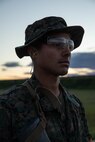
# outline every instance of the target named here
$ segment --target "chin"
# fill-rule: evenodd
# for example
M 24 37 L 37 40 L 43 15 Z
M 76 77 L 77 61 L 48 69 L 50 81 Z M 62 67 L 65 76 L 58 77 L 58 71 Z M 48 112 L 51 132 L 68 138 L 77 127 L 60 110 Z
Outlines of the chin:
M 63 71 L 59 72 L 58 71 L 57 76 L 63 76 L 67 74 L 68 72 L 68 70 Z
M 65 71 L 60 72 L 60 75 L 66 75 L 68 72 L 68 70 L 63 70 Z
M 60 76 L 63 76 L 67 74 L 68 73 L 61 73 Z

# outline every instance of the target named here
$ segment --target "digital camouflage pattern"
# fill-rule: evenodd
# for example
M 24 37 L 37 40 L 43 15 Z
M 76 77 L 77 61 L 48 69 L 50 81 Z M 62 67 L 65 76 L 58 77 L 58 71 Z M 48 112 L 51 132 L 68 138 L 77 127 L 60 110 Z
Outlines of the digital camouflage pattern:
M 59 98 L 55 97 L 50 91 L 45 88 L 42 88 L 39 82 L 35 77 L 34 74 L 31 79 L 29 81 L 31 85 L 35 90 L 37 93 L 39 98 L 39 102 L 46 118 L 47 122 L 46 129 L 47 135 L 51 142 L 88 142 L 90 136 L 87 125 L 87 121 L 86 121 L 84 109 L 80 101 L 75 96 L 70 94 L 65 90 L 61 84 L 60 83 L 60 88 L 61 92 L 59 96 Z M 31 95 L 26 87 L 22 85 L 20 85 L 15 87 L 10 91 L 0 96 L 0 142 L 26 142 L 27 138 L 30 136 L 33 131 L 34 125 L 32 125 L 36 122 L 39 123 L 40 117 L 38 113 L 37 112 L 35 105 L 35 101 Z M 36 142 L 44 142 L 39 140 Z

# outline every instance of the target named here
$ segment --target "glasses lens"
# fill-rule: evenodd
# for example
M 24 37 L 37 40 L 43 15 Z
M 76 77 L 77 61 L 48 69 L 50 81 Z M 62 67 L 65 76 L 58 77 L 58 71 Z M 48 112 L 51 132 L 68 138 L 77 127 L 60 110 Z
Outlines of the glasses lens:
M 47 40 L 47 44 L 50 44 L 55 46 L 59 48 L 60 46 L 60 48 L 64 48 L 68 47 L 70 50 L 71 52 L 74 48 L 74 44 L 73 40 L 67 39 L 63 37 L 48 37 Z
M 68 44 L 71 51 L 75 50 L 74 49 L 74 44 L 73 40 L 68 40 Z

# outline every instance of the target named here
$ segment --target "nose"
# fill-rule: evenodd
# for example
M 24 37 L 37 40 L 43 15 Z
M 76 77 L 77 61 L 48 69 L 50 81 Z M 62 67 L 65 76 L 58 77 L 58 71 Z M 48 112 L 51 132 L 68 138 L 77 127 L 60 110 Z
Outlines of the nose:
M 64 48 L 62 48 L 61 52 L 62 56 L 66 56 L 70 57 L 71 56 L 71 52 L 69 47 L 68 46 Z

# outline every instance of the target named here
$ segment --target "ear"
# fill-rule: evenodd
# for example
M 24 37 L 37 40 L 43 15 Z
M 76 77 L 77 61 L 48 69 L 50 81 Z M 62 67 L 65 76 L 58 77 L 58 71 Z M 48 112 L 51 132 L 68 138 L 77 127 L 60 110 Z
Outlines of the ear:
M 38 50 L 36 48 L 32 47 L 28 47 L 28 53 L 33 60 L 38 54 Z

